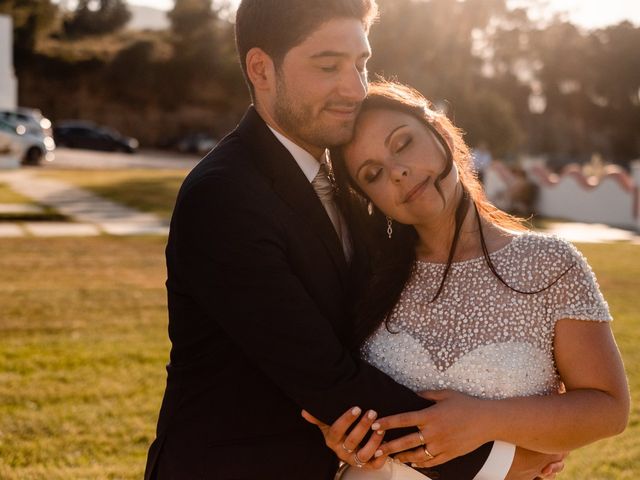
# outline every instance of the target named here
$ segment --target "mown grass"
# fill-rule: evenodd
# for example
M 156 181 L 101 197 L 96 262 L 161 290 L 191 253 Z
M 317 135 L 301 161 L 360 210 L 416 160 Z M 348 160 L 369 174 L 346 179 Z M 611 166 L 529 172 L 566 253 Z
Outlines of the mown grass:
M 101 237 L 88 239 L 25 239 L 0 241 L 0 479 L 73 479 L 141 478 L 147 446 L 152 439 L 165 377 L 163 367 L 168 357 L 162 238 L 129 239 Z
M 61 170 L 44 172 L 39 175 L 68 182 L 91 191 L 101 196 L 145 212 L 155 213 L 166 219 L 170 217 L 180 185 L 188 172 L 187 170 L 132 170 Z
M 152 438 L 165 380 L 164 366 L 168 355 L 164 282 L 163 238 L 117 238 L 104 236 L 84 239 L 0 239 L 0 478 L 9 480 L 38 479 L 140 479 L 143 471 L 147 448 Z M 625 360 L 633 392 L 634 406 L 629 427 L 623 435 L 573 452 L 561 477 L 568 480 L 636 480 L 640 472 L 640 350 L 640 317 L 637 312 L 637 297 L 640 290 L 640 247 L 626 244 L 580 246 L 595 270 L 616 319 L 614 329 Z
M 8 204 L 33 203 L 27 198 L 22 196 L 10 189 L 8 185 L 0 182 L 0 204 Z

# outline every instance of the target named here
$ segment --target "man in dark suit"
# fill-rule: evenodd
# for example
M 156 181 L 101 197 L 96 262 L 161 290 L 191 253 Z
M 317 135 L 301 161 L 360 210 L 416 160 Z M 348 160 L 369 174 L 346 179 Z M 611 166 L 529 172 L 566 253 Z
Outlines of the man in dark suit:
M 334 453 L 327 448 L 318 429 L 300 417 L 302 407 L 329 424 L 353 406 L 374 410 L 383 415 L 423 408 L 430 403 L 357 358 L 343 346 L 349 334 L 348 298 L 349 260 L 355 253 L 344 218 L 334 204 L 318 197 L 316 180 L 325 178 L 320 164 L 326 147 L 349 141 L 359 105 L 366 93 L 366 63 L 370 55 L 367 33 L 376 12 L 375 0 L 244 0 L 239 7 L 236 28 L 238 50 L 254 103 L 237 127 L 188 175 L 177 198 L 166 252 L 168 273 L 169 333 L 172 344 L 166 389 L 157 427 L 157 438 L 150 447 L 145 478 L 170 479 L 265 480 L 330 480 L 338 467 Z M 483 466 L 494 445 L 490 444 L 438 468 L 441 479 L 473 479 Z

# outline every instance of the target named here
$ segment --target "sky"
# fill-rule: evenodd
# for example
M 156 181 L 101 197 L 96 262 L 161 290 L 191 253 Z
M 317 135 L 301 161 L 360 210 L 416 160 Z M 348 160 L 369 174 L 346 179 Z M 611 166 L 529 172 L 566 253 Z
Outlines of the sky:
M 566 12 L 569 20 L 587 29 L 603 27 L 610 24 L 614 24 L 624 20 L 629 20 L 636 25 L 640 25 L 640 1 L 634 0 L 541 0 L 540 4 L 548 4 L 548 11 L 557 12 Z M 163 9 L 170 9 L 173 5 L 173 0 L 127 0 L 132 4 L 143 5 Z M 508 0 L 510 4 L 517 5 L 522 0 Z M 236 3 L 240 0 L 234 0 Z

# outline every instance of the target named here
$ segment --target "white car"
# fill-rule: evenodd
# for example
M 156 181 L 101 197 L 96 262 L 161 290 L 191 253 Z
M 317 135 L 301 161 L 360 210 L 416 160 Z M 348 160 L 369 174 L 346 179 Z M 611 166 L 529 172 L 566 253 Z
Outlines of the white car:
M 28 128 L 22 124 L 16 125 L 10 122 L 0 119 L 0 150 L 4 150 L 11 155 L 15 155 L 23 164 L 32 165 L 37 165 L 45 161 L 50 162 L 54 160 L 55 143 L 52 137 Z
M 52 127 L 52 122 L 43 116 L 40 110 L 36 109 L 21 107 L 14 110 L 0 109 L 0 120 L 4 120 L 9 123 L 16 125 L 24 125 L 27 129 L 36 133 L 42 132 L 46 136 L 53 136 Z

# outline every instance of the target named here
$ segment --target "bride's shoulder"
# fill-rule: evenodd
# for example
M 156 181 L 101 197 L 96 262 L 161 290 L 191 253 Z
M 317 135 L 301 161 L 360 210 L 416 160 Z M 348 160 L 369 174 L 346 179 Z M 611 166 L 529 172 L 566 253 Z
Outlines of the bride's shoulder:
M 583 256 L 572 243 L 556 235 L 530 231 L 523 232 L 509 232 L 512 236 L 511 245 L 511 251 L 518 256 L 554 263 L 565 261 L 583 260 Z

